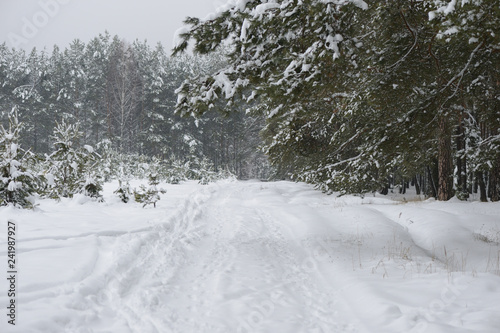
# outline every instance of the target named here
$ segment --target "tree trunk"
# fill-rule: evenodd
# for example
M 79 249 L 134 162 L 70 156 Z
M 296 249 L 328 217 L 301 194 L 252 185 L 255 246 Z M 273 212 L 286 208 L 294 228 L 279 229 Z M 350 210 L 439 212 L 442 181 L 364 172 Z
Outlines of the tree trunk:
M 428 180 L 430 191 L 430 192 L 432 195 L 432 197 L 437 198 L 437 190 L 435 182 L 434 177 L 432 170 L 429 166 L 427 166 L 428 176 L 429 182 Z
M 451 139 L 451 134 L 447 118 L 445 116 L 441 116 L 439 120 L 438 156 L 438 200 L 443 201 L 449 200 L 453 195 L 453 166 L 452 162 Z
M 480 197 L 480 201 L 483 202 L 487 202 L 487 195 L 486 188 L 484 180 L 483 173 L 479 171 L 476 174 L 477 183 L 479 187 Z
M 386 185 L 380 190 L 380 194 L 385 195 L 387 195 L 389 192 L 389 186 L 388 184 Z
M 459 192 L 461 200 L 465 200 L 469 197 L 469 193 L 467 185 L 467 162 L 465 154 L 465 140 L 464 135 L 463 124 L 461 121 L 458 127 L 457 126 L 456 141 L 457 157 L 456 161 L 457 171 L 457 192 Z
M 421 193 L 421 189 L 419 181 L 420 176 L 415 176 L 414 179 L 414 184 L 417 196 L 418 195 L 422 194 Z
M 479 171 L 476 173 L 477 183 L 479 186 L 479 195 L 481 202 L 488 202 L 488 197 L 486 194 L 486 186 L 484 182 L 484 177 L 482 172 L 480 171 Z
M 497 161 L 494 166 L 490 172 L 490 179 L 489 186 L 490 198 L 492 202 L 496 202 L 500 201 L 499 185 L 499 177 L 500 161 L 497 160 Z

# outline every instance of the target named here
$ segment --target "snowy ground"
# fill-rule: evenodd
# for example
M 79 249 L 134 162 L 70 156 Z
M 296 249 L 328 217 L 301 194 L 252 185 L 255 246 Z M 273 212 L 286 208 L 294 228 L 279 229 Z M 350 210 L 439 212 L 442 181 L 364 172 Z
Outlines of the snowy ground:
M 16 327 L 7 324 L 7 279 L 0 280 L 1 332 L 146 332 L 373 332 L 377 333 L 402 332 L 500 332 L 500 204 L 422 201 L 403 202 L 380 197 L 343 197 L 325 196 L 306 185 L 286 182 L 266 183 L 248 181 L 203 186 L 192 183 L 165 186 L 168 190 L 156 208 L 143 209 L 137 204 L 122 204 L 112 197 L 113 183 L 106 187 L 106 203 L 87 202 L 83 197 L 57 203 L 49 200 L 41 201 L 37 211 L 21 211 L 11 208 L 0 208 L 0 267 L 7 273 L 7 220 L 16 221 L 18 266 Z

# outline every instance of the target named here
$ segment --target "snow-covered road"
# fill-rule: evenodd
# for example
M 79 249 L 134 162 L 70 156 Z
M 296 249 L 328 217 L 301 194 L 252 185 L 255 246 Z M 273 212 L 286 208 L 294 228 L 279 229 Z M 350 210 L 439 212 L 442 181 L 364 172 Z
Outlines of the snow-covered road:
M 207 186 L 192 183 L 169 187 L 156 209 L 143 209 L 134 204 L 125 205 L 108 196 L 105 204 L 86 202 L 82 197 L 61 202 L 43 201 L 36 213 L 1 207 L 0 263 L 6 263 L 6 220 L 15 221 L 19 227 L 18 244 L 19 269 L 17 326 L 8 325 L 6 318 L 0 322 L 1 332 L 342 332 L 498 332 L 500 327 L 500 204 L 419 202 L 403 203 L 380 197 L 365 198 L 325 196 L 305 184 L 246 182 L 224 182 Z M 6 281 L 0 283 L 0 305 L 8 304 Z M 111 193 L 114 186 L 109 184 L 107 193 Z

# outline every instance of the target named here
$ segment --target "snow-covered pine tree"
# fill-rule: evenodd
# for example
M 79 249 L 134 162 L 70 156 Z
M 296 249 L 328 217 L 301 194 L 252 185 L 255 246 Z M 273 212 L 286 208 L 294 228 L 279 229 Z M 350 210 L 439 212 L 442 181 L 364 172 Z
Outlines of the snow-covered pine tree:
M 118 153 L 112 148 L 112 144 L 110 140 L 106 139 L 97 144 L 96 149 L 100 158 L 98 165 L 99 170 L 98 172 L 102 177 L 104 182 L 109 182 L 114 177 L 119 175 L 123 168 L 119 168 L 118 157 Z
M 180 182 L 187 180 L 187 176 L 189 172 L 189 162 L 184 163 L 173 156 L 169 160 L 169 167 L 165 171 L 165 179 L 167 183 L 174 184 L 180 184 Z
M 133 192 L 130 186 L 131 173 L 130 172 L 125 164 L 125 161 L 120 158 L 121 157 L 116 151 L 112 154 L 108 154 L 109 157 L 113 156 L 115 167 L 114 165 L 115 170 L 114 172 L 119 184 L 118 188 L 112 193 L 116 194 L 120 198 L 123 203 L 128 203 L 133 193 Z
M 283 0 L 272 2 L 253 0 L 238 2 L 209 20 L 204 21 L 190 17 L 185 21 L 190 27 L 174 50 L 174 55 L 186 49 L 190 39 L 194 39 L 194 51 L 204 54 L 213 52 L 226 43 L 230 45 L 227 66 L 213 74 L 199 77 L 185 82 L 178 90 L 177 110 L 183 114 L 202 114 L 218 103 L 224 103 L 229 109 L 240 101 L 249 103 L 268 120 L 264 133 L 266 140 L 265 150 L 271 160 L 281 171 L 281 177 L 290 175 L 316 184 L 325 189 L 345 189 L 353 192 L 371 190 L 378 183 L 368 173 L 364 179 L 359 175 L 349 178 L 355 166 L 369 160 L 369 156 L 365 156 L 356 151 L 356 144 L 362 140 L 363 127 L 359 125 L 368 115 L 361 118 L 352 112 L 357 88 L 360 82 L 358 57 L 363 51 L 363 41 L 356 28 L 364 23 L 358 21 L 368 7 L 364 1 L 343 1 L 339 2 L 314 0 L 301 1 Z M 363 172 L 375 166 L 365 164 Z
M 265 151 L 282 174 L 313 183 L 322 189 L 354 193 L 361 193 L 376 190 L 397 178 L 401 186 L 407 186 L 409 180 L 426 176 L 433 195 L 440 200 L 448 200 L 454 195 L 453 180 L 458 179 L 459 192 L 470 191 L 476 177 L 484 193 L 487 185 L 490 198 L 498 200 L 500 196 L 500 160 L 497 141 L 500 129 L 498 113 L 499 79 L 499 35 L 495 30 L 500 22 L 500 8 L 497 0 L 458 1 L 436 0 L 412 1 L 378 1 L 369 3 L 359 0 L 344 1 L 306 0 L 302 1 L 284 0 L 252 0 L 234 2 L 208 20 L 189 18 L 185 22 L 190 25 L 173 54 L 186 50 L 190 40 L 194 39 L 194 50 L 202 54 L 211 53 L 223 45 L 229 45 L 228 65 L 215 73 L 188 80 L 178 90 L 177 110 L 184 114 L 201 115 L 218 103 L 224 103 L 229 108 L 241 101 L 251 102 L 267 119 L 264 135 L 266 140 Z M 473 178 L 468 170 L 465 143 L 480 142 L 487 158 L 473 162 L 481 165 Z M 478 124 L 481 140 L 470 140 L 465 134 L 479 131 L 465 127 L 473 123 Z
M 119 179 L 118 178 L 119 186 L 114 192 L 121 200 L 124 203 L 128 203 L 130 199 L 132 193 L 129 182 L 127 180 Z
M 81 193 L 94 198 L 101 199 L 100 192 L 102 189 L 102 181 L 97 173 L 98 170 L 97 165 L 99 161 L 99 157 L 91 146 L 85 145 L 82 147 L 78 147 L 78 141 L 82 135 L 77 124 L 68 124 L 64 119 L 55 127 L 53 136 L 55 151 L 49 156 L 47 156 L 47 178 L 49 181 L 49 197 L 56 198 L 67 197 L 71 198 L 74 194 Z
M 500 6 L 497 0 L 446 1 L 442 0 L 428 0 L 430 24 L 435 32 L 435 40 L 432 50 L 441 78 L 438 84 L 441 101 L 441 118 L 448 131 L 447 145 L 451 146 L 449 162 L 451 171 L 449 187 L 456 178 L 456 194 L 464 199 L 479 186 L 481 201 L 486 201 L 488 196 L 493 201 L 500 201 L 500 115 L 498 111 L 500 106 L 500 87 L 498 83 L 500 79 L 500 35 L 497 30 L 500 23 Z
M 14 106 L 8 117 L 9 125 L 7 129 L 2 125 L 0 125 L 0 205 L 7 205 L 11 204 L 25 208 L 31 208 L 34 202 L 32 196 L 34 192 L 33 176 L 25 167 L 24 162 L 24 152 L 19 146 L 20 133 L 23 126 L 18 120 L 17 108 Z
M 88 125 L 82 128 L 86 133 L 86 139 L 89 143 L 95 145 L 104 140 L 111 140 L 110 129 L 110 115 L 109 110 L 110 102 L 109 95 L 107 91 L 109 69 L 111 57 L 110 56 L 110 42 L 111 38 L 110 33 L 106 32 L 94 38 L 87 43 L 82 59 L 86 77 L 84 96 L 85 94 L 84 106 L 86 111 L 83 115 Z
M 146 207 L 148 205 L 153 205 L 156 209 L 156 202 L 160 200 L 160 193 L 163 194 L 167 192 L 162 188 L 158 188 L 159 183 L 160 183 L 157 171 L 158 171 L 156 167 L 151 168 L 148 164 L 147 168 L 148 172 L 148 187 L 144 186 L 145 185 L 140 185 L 139 189 L 134 189 L 134 195 L 135 201 L 143 204 L 143 207 Z
M 208 159 L 204 158 L 203 159 L 195 161 L 194 166 L 195 167 L 193 171 L 196 175 L 196 177 L 198 180 L 199 184 L 206 185 L 216 180 L 217 179 L 217 175 L 215 171 L 214 170 L 214 166 Z

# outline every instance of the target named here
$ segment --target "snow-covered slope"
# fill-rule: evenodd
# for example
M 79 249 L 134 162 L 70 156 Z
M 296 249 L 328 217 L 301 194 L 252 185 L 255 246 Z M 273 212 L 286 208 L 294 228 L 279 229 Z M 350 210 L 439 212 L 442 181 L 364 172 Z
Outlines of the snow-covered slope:
M 17 222 L 18 284 L 16 327 L 7 324 L 7 280 L 0 281 L 0 303 L 4 310 L 0 322 L 0 332 L 328 332 L 498 332 L 500 327 L 500 205 L 496 203 L 476 203 L 421 201 L 405 203 L 380 197 L 362 198 L 325 196 L 302 183 L 223 182 L 207 186 L 190 183 L 175 186 L 165 185 L 167 189 L 156 209 L 118 202 L 111 194 L 116 184 L 107 184 L 104 205 L 79 198 L 60 202 L 42 201 L 36 211 L 22 211 L 11 208 L 0 208 L 0 267 L 7 272 L 7 220 Z

